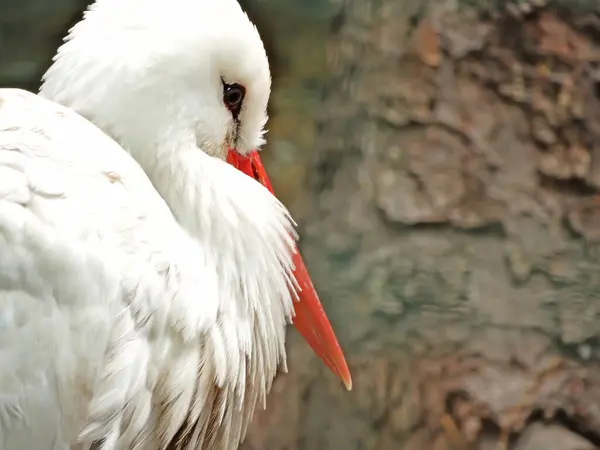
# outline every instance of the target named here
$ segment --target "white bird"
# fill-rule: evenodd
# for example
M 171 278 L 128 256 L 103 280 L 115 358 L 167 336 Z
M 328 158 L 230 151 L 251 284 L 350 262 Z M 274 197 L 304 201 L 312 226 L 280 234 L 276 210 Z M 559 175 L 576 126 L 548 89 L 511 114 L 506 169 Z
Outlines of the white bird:
M 0 89 L 0 450 L 146 450 L 171 449 L 232 450 L 242 441 L 257 402 L 263 402 L 279 367 L 285 369 L 285 325 L 291 321 L 328 366 L 351 388 L 348 367 L 296 248 L 292 219 L 274 195 L 256 151 L 262 144 L 270 86 L 269 64 L 259 34 L 235 0 L 97 0 L 70 32 L 44 77 L 39 96 L 15 89 Z

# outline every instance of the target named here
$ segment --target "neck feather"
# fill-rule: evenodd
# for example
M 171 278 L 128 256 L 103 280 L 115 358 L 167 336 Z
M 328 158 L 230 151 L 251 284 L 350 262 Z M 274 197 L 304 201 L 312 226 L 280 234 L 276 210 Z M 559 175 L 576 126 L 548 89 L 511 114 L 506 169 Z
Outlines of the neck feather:
M 222 409 L 214 413 L 226 414 L 230 423 L 224 420 L 223 426 L 232 427 L 237 432 L 221 430 L 219 439 L 230 440 L 228 445 L 219 448 L 235 448 L 244 434 L 258 399 L 264 404 L 266 395 L 280 365 L 285 371 L 285 325 L 291 321 L 293 266 L 291 261 L 294 233 L 292 224 L 286 209 L 261 185 L 218 158 L 209 156 L 194 146 L 187 150 L 170 151 L 165 149 L 155 152 L 159 157 L 140 159 L 140 163 L 182 227 L 199 242 L 203 258 L 218 271 L 216 290 L 208 294 L 205 301 L 218 301 L 218 321 L 213 325 L 207 345 L 213 347 L 216 383 L 220 390 L 223 403 L 217 402 L 215 407 Z

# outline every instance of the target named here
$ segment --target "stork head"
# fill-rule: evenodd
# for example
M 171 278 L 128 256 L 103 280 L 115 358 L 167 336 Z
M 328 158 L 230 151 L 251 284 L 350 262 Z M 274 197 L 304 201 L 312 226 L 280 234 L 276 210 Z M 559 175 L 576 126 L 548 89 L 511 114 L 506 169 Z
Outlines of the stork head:
M 73 27 L 44 77 L 40 95 L 71 108 L 90 120 L 130 151 L 147 172 L 160 156 L 146 149 L 158 148 L 167 153 L 180 148 L 198 148 L 211 156 L 225 160 L 274 193 L 257 151 L 263 143 L 271 83 L 269 65 L 262 41 L 255 27 L 235 0 L 97 0 L 86 12 L 83 20 Z M 351 379 L 347 364 L 300 255 L 296 252 L 294 259 L 296 281 L 299 288 L 293 323 L 320 358 L 351 389 Z
M 262 146 L 271 82 L 269 66 L 265 50 L 257 30 L 235 0 L 98 0 L 84 13 L 84 19 L 73 27 L 44 77 L 40 94 L 75 110 L 91 120 L 129 149 L 160 145 L 191 139 L 207 154 L 225 159 L 229 147 L 244 155 Z

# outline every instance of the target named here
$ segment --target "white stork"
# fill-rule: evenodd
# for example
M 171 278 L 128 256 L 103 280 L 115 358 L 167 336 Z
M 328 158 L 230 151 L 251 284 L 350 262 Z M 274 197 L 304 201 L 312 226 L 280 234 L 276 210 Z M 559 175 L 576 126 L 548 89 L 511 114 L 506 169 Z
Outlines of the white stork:
M 259 34 L 235 0 L 97 0 L 70 32 L 45 76 L 39 96 L 15 89 L 0 89 L 0 450 L 233 450 L 241 443 L 257 402 L 263 402 L 279 367 L 285 369 L 285 327 L 291 320 L 315 351 L 349 389 L 352 383 L 347 365 L 295 246 L 292 218 L 274 196 L 256 150 L 262 145 L 270 83 L 269 65 Z

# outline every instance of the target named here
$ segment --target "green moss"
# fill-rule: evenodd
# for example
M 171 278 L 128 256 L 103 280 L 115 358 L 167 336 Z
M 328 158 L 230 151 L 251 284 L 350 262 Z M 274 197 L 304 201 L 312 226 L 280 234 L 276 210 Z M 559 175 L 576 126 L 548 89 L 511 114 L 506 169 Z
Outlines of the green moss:
M 568 9 L 570 12 L 583 14 L 587 12 L 595 12 L 600 11 L 600 3 L 596 0 L 458 0 L 459 7 L 463 7 L 473 8 L 483 12 L 500 12 L 507 9 L 510 6 L 530 5 L 535 6 L 537 5 L 563 9 Z

